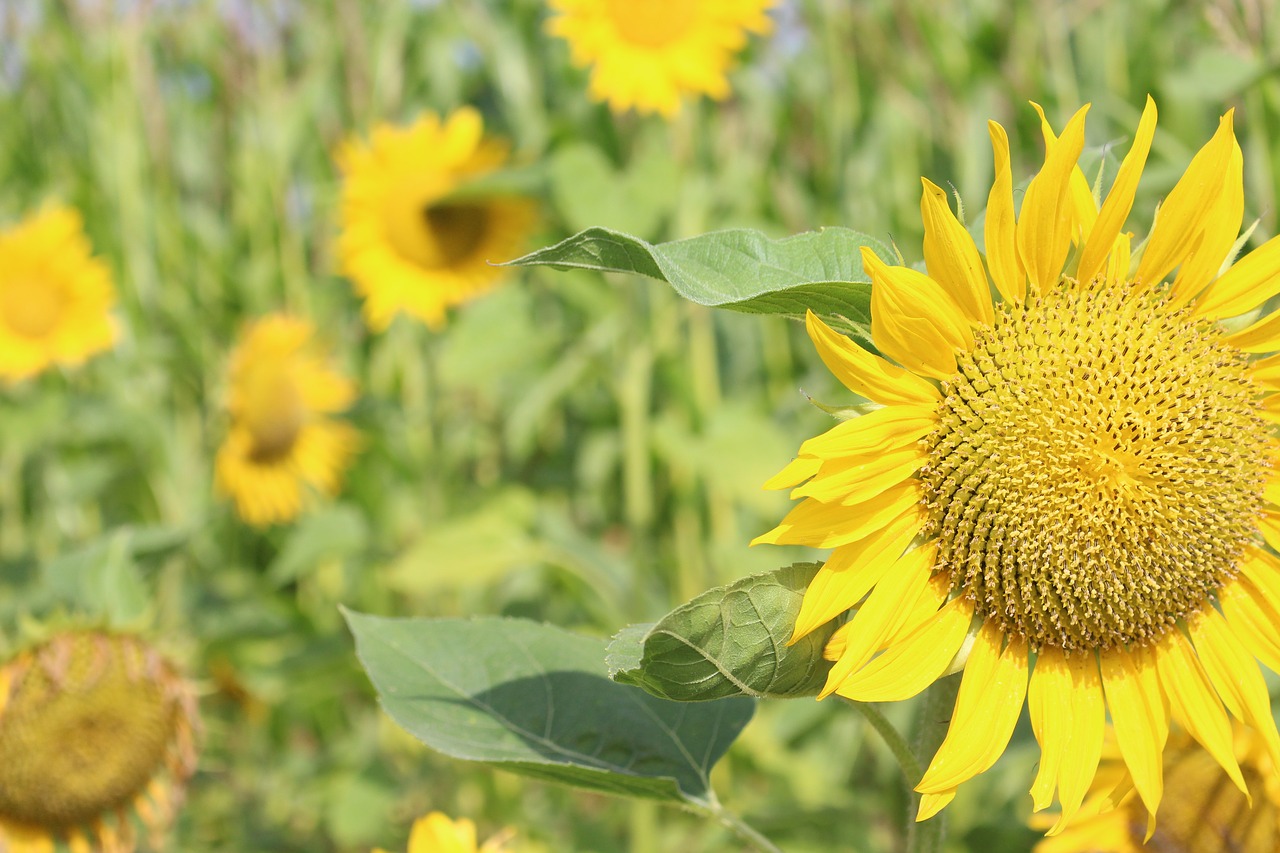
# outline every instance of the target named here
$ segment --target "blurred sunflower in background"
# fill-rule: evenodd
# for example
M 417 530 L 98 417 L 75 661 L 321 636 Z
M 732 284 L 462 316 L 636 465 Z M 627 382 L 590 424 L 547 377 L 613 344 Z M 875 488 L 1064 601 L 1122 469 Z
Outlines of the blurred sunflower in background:
M 1201 749 L 1185 731 L 1173 734 L 1164 752 L 1163 769 L 1166 789 L 1155 834 L 1144 842 L 1147 825 L 1146 810 L 1133 790 L 1132 781 L 1114 744 L 1114 733 L 1109 731 L 1103 760 L 1093 786 L 1081 810 L 1061 834 L 1038 843 L 1034 853 L 1141 853 L 1144 849 L 1170 853 L 1272 853 L 1280 848 L 1280 774 L 1263 740 L 1256 733 L 1238 725 L 1234 727 L 1234 755 L 1253 797 L 1252 804 L 1208 753 Z
M 193 690 L 158 652 L 135 636 L 94 631 L 64 631 L 0 665 L 0 850 L 4 853 L 51 853 L 59 843 L 76 852 L 129 853 L 140 844 L 134 821 L 141 822 L 152 848 L 163 848 L 163 833 L 180 804 L 185 785 L 196 766 L 199 722 Z
M 500 853 L 511 834 L 507 832 L 501 833 L 485 842 L 483 846 L 477 847 L 477 834 L 475 824 L 466 818 L 453 819 L 440 812 L 432 812 L 415 821 L 411 831 L 407 853 Z M 377 848 L 372 853 L 386 853 L 382 848 Z
M 336 156 L 344 178 L 342 197 L 342 232 L 338 244 L 341 267 L 363 299 L 365 320 L 374 331 L 384 330 L 400 311 L 436 328 L 444 322 L 446 309 L 467 301 L 492 287 L 505 272 L 494 264 L 517 257 L 533 223 L 536 211 L 531 200 L 513 195 L 457 194 L 471 181 L 501 169 L 508 159 L 508 146 L 501 141 L 484 137 L 481 114 L 466 106 L 444 118 L 428 112 L 405 128 L 383 125 L 374 128 L 368 142 L 349 140 Z
M 336 494 L 359 441 L 358 432 L 348 424 L 327 416 L 347 409 L 357 396 L 354 383 L 333 370 L 313 345 L 314 327 L 305 320 L 274 314 L 258 320 L 247 329 L 231 357 L 229 372 L 229 431 L 215 459 L 215 485 L 221 493 L 232 498 L 239 515 L 250 524 L 258 526 L 289 521 L 302 512 L 304 486 L 328 495 Z
M 79 212 L 67 206 L 50 205 L 10 229 L 0 232 L 0 379 L 19 380 L 33 376 L 54 365 L 74 366 L 113 346 L 117 332 L 110 313 L 116 299 L 109 269 L 103 261 L 94 257 Z
M 550 0 L 553 16 L 547 23 L 548 32 L 569 42 L 572 62 L 579 67 L 591 66 L 590 94 L 593 99 L 606 102 L 615 113 L 633 109 L 642 114 L 657 113 L 669 119 L 679 112 L 683 95 L 704 95 L 720 101 L 731 93 L 726 75 L 736 55 L 746 44 L 749 33 L 767 34 L 773 25 L 767 13 L 774 0 L 704 0 L 690 3 L 683 0 Z
M 1105 717 L 1109 710 L 1118 748 L 1152 824 L 1164 789 L 1162 756 L 1172 720 L 1203 746 L 1241 791 L 1246 784 L 1234 754 L 1229 714 L 1251 726 L 1274 764 L 1280 753 L 1268 692 L 1254 657 L 1280 671 L 1280 561 L 1263 546 L 1280 546 L 1280 481 L 1274 465 L 1280 446 L 1269 434 L 1280 416 L 1280 362 L 1253 354 L 1280 351 L 1280 313 L 1256 315 L 1280 289 L 1280 237 L 1233 263 L 1244 209 L 1242 159 L 1229 111 L 1160 207 L 1150 235 L 1136 253 L 1123 229 L 1156 127 L 1156 107 L 1149 99 L 1134 140 L 1100 208 L 1076 162 L 1083 148 L 1085 108 L 1074 115 L 1059 139 L 1040 114 L 1048 152 L 1015 220 L 1008 142 L 1004 129 L 990 122 L 996 168 L 985 223 L 986 264 L 940 188 L 925 180 L 922 201 L 926 274 L 863 253 L 871 284 L 871 332 L 881 358 L 808 316 L 808 330 L 824 362 L 847 387 L 881 406 L 803 444 L 798 458 L 768 484 L 805 500 L 759 541 L 835 549 L 805 595 L 793 636 L 799 638 L 855 605 L 858 612 L 838 633 L 838 657 L 824 689 L 858 701 L 892 701 L 914 696 L 962 661 L 964 673 L 947 735 L 919 784 L 921 820 L 945 807 L 961 783 L 990 767 L 1005 749 L 1025 702 L 1042 755 L 1032 792 L 1037 811 L 1060 799 L 1059 831 L 1080 807 L 1101 758 Z

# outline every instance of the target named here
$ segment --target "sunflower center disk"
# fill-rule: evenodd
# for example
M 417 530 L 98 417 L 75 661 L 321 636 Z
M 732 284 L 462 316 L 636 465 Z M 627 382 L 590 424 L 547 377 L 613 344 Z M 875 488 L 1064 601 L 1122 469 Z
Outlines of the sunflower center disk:
M 482 244 L 489 229 L 489 212 L 484 206 L 473 204 L 441 204 L 426 207 L 424 215 L 434 256 L 433 266 L 451 266 L 470 257 Z
M 277 462 L 290 454 L 306 422 L 307 410 L 297 380 L 280 369 L 268 369 L 265 365 L 246 381 L 243 419 L 252 437 L 251 460 L 261 463 Z
M 682 0 L 649 0 L 643 3 L 632 0 L 608 0 L 607 5 L 608 16 L 613 23 L 619 35 L 626 41 L 641 47 L 660 47 L 679 39 L 692 25 L 698 4 Z
M 0 320 L 17 335 L 34 339 L 43 338 L 56 326 L 63 310 L 63 297 L 59 289 L 51 284 L 17 281 L 0 285 Z
M 163 766 L 167 745 L 176 732 L 176 712 L 163 683 L 164 674 L 153 673 L 139 647 L 106 636 L 80 635 L 34 660 L 15 686 L 15 691 L 0 717 L 0 816 L 39 827 L 62 828 L 87 822 L 126 803 L 142 792 L 153 775 Z
M 925 440 L 931 457 L 921 473 L 930 520 L 926 532 L 939 538 L 939 568 L 949 573 L 953 587 L 974 601 L 978 613 L 1037 648 L 1048 645 L 1070 651 L 1152 641 L 1179 618 L 1199 609 L 1230 575 L 1257 527 L 1264 473 L 1269 470 L 1268 441 L 1244 355 L 1222 344 L 1215 326 L 1172 310 L 1156 296 L 1134 296 L 1126 286 L 1075 290 L 1064 287 L 1021 308 L 1006 308 L 992 328 L 980 334 L 973 352 L 958 358 L 958 373 L 944 384 L 939 428 Z

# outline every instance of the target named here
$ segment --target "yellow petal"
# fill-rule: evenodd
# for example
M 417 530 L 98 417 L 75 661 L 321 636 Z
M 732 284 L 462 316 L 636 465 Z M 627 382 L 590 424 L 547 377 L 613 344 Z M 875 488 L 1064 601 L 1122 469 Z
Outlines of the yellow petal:
M 777 474 L 765 482 L 763 488 L 767 490 L 774 490 L 790 488 L 808 479 L 818 472 L 822 465 L 822 460 L 812 456 L 799 456 L 794 459 Z M 889 411 L 884 409 L 879 411 Z
M 1280 236 L 1276 236 L 1250 252 L 1230 267 L 1195 304 L 1192 312 L 1194 316 L 1217 317 L 1231 317 L 1246 313 L 1262 304 L 1280 292 Z
M 1086 283 L 1105 270 L 1107 260 L 1121 234 L 1121 230 L 1132 208 L 1135 193 L 1149 152 L 1157 121 L 1157 110 L 1153 100 L 1149 95 L 1131 147 L 1121 164 L 1111 188 L 1081 253 L 1076 275 L 1080 281 Z
M 1272 312 L 1241 331 L 1228 336 L 1223 340 L 1228 344 L 1245 352 L 1254 353 L 1273 352 L 1280 351 L 1280 312 Z
M 1189 641 L 1175 628 L 1167 631 L 1155 647 L 1158 674 L 1162 690 L 1168 698 L 1172 717 L 1213 756 L 1240 790 L 1250 796 L 1234 754 L 1233 739 L 1229 719 Z
M 1225 584 L 1218 592 L 1224 615 L 1236 635 L 1246 646 L 1253 655 L 1275 672 L 1280 672 L 1280 636 L 1277 632 L 1277 627 L 1280 623 L 1280 613 L 1269 606 L 1265 598 L 1247 578 L 1236 578 Z
M 830 671 L 820 698 L 834 692 L 848 676 L 862 667 L 884 644 L 885 638 L 904 620 L 927 584 L 936 558 L 936 546 L 927 544 L 904 554 L 899 558 L 876 586 L 851 620 L 844 650 L 840 659 Z
M 1014 638 L 1003 653 L 999 653 L 1002 634 L 989 623 L 979 633 L 967 662 L 947 734 L 916 789 L 920 793 L 940 793 L 953 788 L 990 767 L 1003 752 L 1011 736 L 1024 702 L 1028 685 L 1028 664 L 1026 644 Z
M 965 597 L 959 597 L 948 603 L 925 622 L 843 682 L 836 692 L 854 701 L 873 702 L 901 701 L 916 695 L 942 676 L 963 644 L 972 620 L 973 606 Z
M 1016 305 L 1022 304 L 1026 295 L 1026 275 L 1015 241 L 1015 222 L 1012 179 L 1007 135 L 1002 126 L 990 120 L 988 126 L 994 153 L 994 180 L 990 191 L 984 226 L 984 240 L 987 263 L 993 282 L 1004 301 Z
M 856 542 L 837 548 L 816 575 L 805 592 L 790 642 L 794 643 L 856 604 L 877 584 L 887 570 L 903 553 L 908 544 L 918 533 L 925 519 L 923 509 L 917 504 L 908 509 L 881 529 Z
M 806 440 L 800 447 L 800 455 L 827 458 L 853 455 L 870 451 L 887 451 L 912 445 L 937 427 L 938 417 L 936 405 L 920 406 L 890 405 L 842 422 L 822 435 Z
M 1253 657 L 1243 646 L 1221 615 L 1213 607 L 1209 607 L 1187 622 L 1196 652 L 1213 685 L 1233 716 L 1249 725 L 1264 741 L 1274 766 L 1280 767 L 1280 738 L 1271 710 L 1270 699 L 1266 685 Z
M 869 501 L 853 506 L 824 504 L 809 498 L 791 510 L 777 527 L 753 540 L 752 545 L 763 543 L 808 545 L 817 548 L 833 548 L 857 541 L 880 529 L 913 505 L 919 503 L 921 497 L 919 481 L 912 480 L 889 489 Z
M 1249 377 L 1256 383 L 1273 390 L 1280 390 L 1280 356 L 1271 356 L 1252 363 L 1248 368 Z
M 1191 254 L 1182 263 L 1170 291 L 1172 307 L 1179 307 L 1198 295 L 1215 279 L 1233 248 L 1239 234 L 1244 212 L 1243 157 L 1239 145 L 1233 142 L 1222 189 L 1206 212 L 1202 229 L 1195 241 Z M 1199 308 L 1200 315 L 1212 311 L 1212 308 Z M 1206 300 L 1212 300 L 1212 291 L 1206 295 Z
M 1222 190 L 1235 143 L 1232 127 L 1233 111 L 1229 110 L 1222 118 L 1214 136 L 1195 156 L 1160 208 L 1137 272 L 1137 280 L 1149 287 L 1162 282 L 1169 272 L 1185 260 L 1196 237 L 1205 227 L 1205 216 Z
M 1097 661 L 1092 652 L 1067 656 L 1057 649 L 1045 648 L 1039 654 L 1031 677 L 1028 695 L 1028 707 L 1034 732 L 1041 747 L 1041 765 L 1031 790 L 1036 811 L 1049 806 L 1056 786 L 1062 806 L 1060 817 L 1048 834 L 1057 835 L 1077 812 L 1093 780 L 1101 756 L 1105 721 L 1105 706 Z
M 917 445 L 887 452 L 877 451 L 828 462 L 814 478 L 791 492 L 791 498 L 811 497 L 824 502 L 836 502 L 847 506 L 864 502 L 913 476 L 928 459 L 928 452 Z
M 812 312 L 806 312 L 806 328 L 823 362 L 837 379 L 853 392 L 883 405 L 936 403 L 942 398 L 938 388 L 926 380 L 863 349 L 848 338 L 834 331 Z
M 968 320 L 973 324 L 990 325 L 994 321 L 993 309 L 985 271 L 975 244 L 969 234 L 952 213 L 946 194 L 942 189 L 926 179 L 922 178 L 923 188 L 921 211 L 925 234 L 923 248 L 926 267 L 930 278 L 939 284 L 958 304 Z
M 972 331 L 959 306 L 936 282 L 919 272 L 903 267 L 888 267 L 869 248 L 864 247 L 862 253 L 865 270 L 872 280 L 872 337 L 883 352 L 914 373 L 938 379 L 950 378 L 956 371 L 956 351 L 968 351 L 973 345 Z
M 1083 242 L 1090 234 L 1098 215 L 1097 204 L 1087 180 L 1077 164 L 1072 170 L 1069 185 L 1069 192 L 1072 211 L 1072 238 L 1074 242 Z M 1032 102 L 1033 107 L 1040 117 L 1042 134 L 1047 148 L 1058 141 L 1039 103 Z
M 1017 224 L 1017 248 L 1035 292 L 1043 294 L 1058 283 L 1071 245 L 1073 221 L 1075 217 L 1070 188 L 1071 178 L 1083 146 L 1086 105 L 1075 114 L 1066 127 L 1060 139 L 1048 146 L 1044 166 L 1027 187 Z
M 1111 714 L 1117 745 L 1144 805 L 1152 816 L 1156 813 L 1163 795 L 1163 751 L 1169 731 L 1168 707 L 1159 682 L 1154 654 L 1144 648 L 1131 649 L 1116 648 L 1100 653 L 1100 666 L 1106 702 Z
M 1110 282 L 1121 282 L 1128 281 L 1131 262 L 1131 233 L 1125 232 L 1117 236 L 1107 262 L 1106 269 L 1104 273 L 1105 279 Z
M 928 820 L 939 812 L 954 799 L 956 792 L 955 787 L 942 792 L 922 794 L 918 808 L 916 818 L 917 822 Z

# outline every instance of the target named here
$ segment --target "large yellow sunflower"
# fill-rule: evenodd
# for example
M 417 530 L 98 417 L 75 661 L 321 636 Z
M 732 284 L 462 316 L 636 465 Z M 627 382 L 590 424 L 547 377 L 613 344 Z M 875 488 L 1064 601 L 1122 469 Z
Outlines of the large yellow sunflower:
M 7 231 L 0 231 L 0 378 L 14 380 L 30 377 L 54 365 L 73 366 L 112 346 L 117 334 L 110 314 L 115 298 L 110 272 L 105 263 L 94 257 L 78 212 L 66 206 L 49 206 Z
M 408 853 L 496 853 L 502 849 L 509 834 L 502 833 L 488 840 L 483 846 L 477 847 L 477 836 L 475 824 L 468 819 L 460 818 L 455 820 L 440 812 L 432 812 L 414 822 L 409 841 Z M 387 853 L 378 847 L 373 853 Z
M 550 0 L 555 14 L 548 22 L 548 32 L 569 41 L 573 63 L 581 67 L 591 65 L 590 94 L 595 100 L 606 101 L 616 113 L 633 109 L 642 114 L 658 113 L 668 118 L 677 115 L 683 94 L 704 94 L 717 100 L 727 97 L 730 91 L 726 75 L 736 53 L 745 46 L 748 33 L 765 34 L 772 28 L 768 12 L 774 0 Z
M 313 348 L 311 323 L 275 314 L 257 321 L 247 330 L 231 358 L 228 409 L 232 423 L 215 460 L 216 488 L 233 499 L 239 515 L 251 525 L 264 525 L 292 520 L 301 512 L 304 485 L 326 494 L 335 494 L 358 443 L 358 433 L 348 424 L 326 416 L 347 409 L 355 398 L 355 384 L 335 372 Z
M 180 802 L 186 782 L 196 767 L 198 723 L 193 691 L 164 658 L 136 637 L 93 631 L 66 631 L 0 666 L 0 853 L 53 853 L 56 844 L 65 843 L 73 853 L 129 853 L 138 845 L 133 818 L 138 818 L 149 833 L 153 848 L 163 848 L 161 836 Z
M 1114 736 L 1110 732 L 1095 783 L 1079 813 L 1061 834 L 1038 843 L 1034 853 L 1210 853 L 1273 853 L 1280 848 L 1280 769 L 1275 766 L 1263 740 L 1254 732 L 1235 726 L 1234 756 L 1253 795 L 1252 804 L 1211 757 L 1184 732 L 1174 732 L 1166 748 L 1163 765 L 1165 788 L 1158 827 L 1150 840 L 1145 839 L 1147 813 L 1133 790 L 1130 777 L 1114 745 Z
M 475 109 L 461 108 L 444 119 L 428 112 L 406 128 L 382 125 L 374 129 L 368 143 L 352 139 L 339 150 L 338 163 L 344 175 L 342 202 L 343 228 L 339 243 L 341 267 L 364 300 L 365 321 L 375 330 L 385 329 L 400 310 L 435 328 L 444 322 L 446 309 L 470 299 L 490 288 L 505 272 L 494 265 L 518 255 L 535 216 L 531 200 L 512 196 L 452 196 L 470 180 L 495 171 L 506 162 L 508 150 L 504 143 L 483 137 L 482 117 Z
M 1037 811 L 1058 795 L 1066 821 L 1080 806 L 1099 761 L 1107 712 L 1142 803 L 1153 816 L 1162 796 L 1162 754 L 1172 718 L 1245 787 L 1231 743 L 1230 714 L 1255 729 L 1274 760 L 1280 745 L 1257 658 L 1280 670 L 1280 562 L 1267 547 L 1280 545 L 1280 447 L 1271 434 L 1280 411 L 1280 356 L 1254 357 L 1280 350 L 1280 313 L 1255 315 L 1280 289 L 1280 237 L 1231 264 L 1243 215 L 1242 158 L 1229 111 L 1158 210 L 1150 235 L 1134 253 L 1124 227 L 1155 128 L 1156 108 L 1149 99 L 1134 140 L 1100 208 L 1076 162 L 1083 146 L 1085 108 L 1056 136 L 1041 115 L 1048 152 L 1015 217 L 1007 136 L 990 122 L 996 168 L 985 223 L 986 264 L 940 188 L 925 180 L 922 201 L 926 274 L 886 263 L 864 249 L 864 266 L 872 280 L 872 336 L 882 356 L 866 351 L 809 315 L 807 327 L 823 361 L 848 388 L 880 406 L 803 444 L 798 458 L 769 483 L 805 500 L 759 541 L 835 549 L 805 595 L 795 638 L 857 605 L 825 689 L 858 701 L 897 701 L 915 695 L 963 660 L 964 672 L 947 736 L 918 785 L 921 820 L 947 805 L 961 783 L 990 767 L 1003 751 L 1025 703 L 1042 755 L 1032 792 Z

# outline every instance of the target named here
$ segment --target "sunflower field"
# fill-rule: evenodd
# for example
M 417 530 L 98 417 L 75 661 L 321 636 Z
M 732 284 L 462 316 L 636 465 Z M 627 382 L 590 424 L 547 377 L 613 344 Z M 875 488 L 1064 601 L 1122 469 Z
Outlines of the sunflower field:
M 0 0 L 0 853 L 203 851 L 478 853 L 728 852 L 1277 853 L 1280 821 L 1280 364 L 1280 11 L 1264 0 L 1016 0 Z

